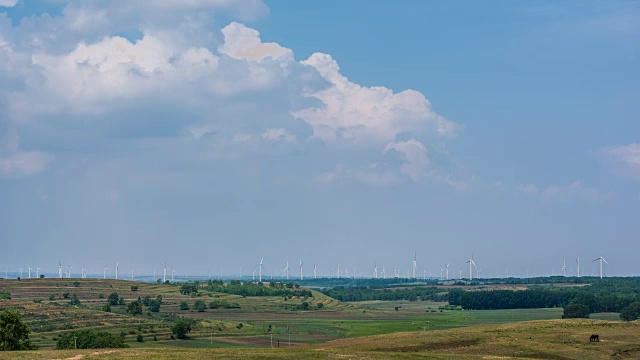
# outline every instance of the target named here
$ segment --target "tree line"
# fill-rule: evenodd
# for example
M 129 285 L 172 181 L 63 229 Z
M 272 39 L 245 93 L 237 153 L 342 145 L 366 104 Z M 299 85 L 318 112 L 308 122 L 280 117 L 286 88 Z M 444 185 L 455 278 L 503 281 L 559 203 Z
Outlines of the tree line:
M 392 289 L 376 287 L 338 287 L 330 289 L 323 289 L 319 291 L 324 294 L 338 300 L 346 302 L 359 301 L 384 300 L 431 301 L 445 301 L 447 297 L 443 290 L 436 287 L 419 287 Z

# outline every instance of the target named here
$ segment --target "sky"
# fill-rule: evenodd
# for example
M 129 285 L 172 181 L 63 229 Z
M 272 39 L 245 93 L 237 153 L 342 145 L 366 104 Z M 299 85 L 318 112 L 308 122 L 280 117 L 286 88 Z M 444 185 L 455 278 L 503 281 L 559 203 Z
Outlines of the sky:
M 483 276 L 557 275 L 566 260 L 569 275 L 574 274 L 578 256 L 585 275 L 598 273 L 596 256 L 606 257 L 605 275 L 638 275 L 640 221 L 640 1 L 437 2 L 433 1 L 368 2 L 226 0 L 150 1 L 0 0 L 0 270 L 39 267 L 53 273 L 58 263 L 99 273 L 118 262 L 122 272 L 150 273 L 166 264 L 178 274 L 250 273 L 264 256 L 265 273 L 280 274 L 287 261 L 298 273 L 300 260 L 307 275 L 316 263 L 320 275 L 336 274 L 338 264 L 358 276 L 373 276 L 374 264 L 406 275 L 416 254 L 418 274 L 436 274 L 448 262 L 453 275 L 468 270 L 466 262 L 472 255 Z

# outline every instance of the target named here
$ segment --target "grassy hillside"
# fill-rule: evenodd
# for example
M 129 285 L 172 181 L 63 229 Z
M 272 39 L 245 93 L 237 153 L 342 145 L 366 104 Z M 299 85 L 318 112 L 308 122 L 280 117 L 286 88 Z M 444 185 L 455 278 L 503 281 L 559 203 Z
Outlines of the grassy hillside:
M 0 353 L 0 359 L 50 359 L 54 358 L 79 359 L 265 359 L 491 359 L 553 359 L 557 360 L 580 359 L 640 359 L 640 326 L 637 322 L 629 323 L 595 320 L 552 320 L 523 322 L 503 325 L 487 325 L 436 331 L 406 332 L 332 341 L 328 343 L 276 349 L 195 349 L 181 348 L 66 351 L 43 350 L 34 352 Z M 597 343 L 589 343 L 589 336 L 594 333 L 600 335 L 601 341 Z

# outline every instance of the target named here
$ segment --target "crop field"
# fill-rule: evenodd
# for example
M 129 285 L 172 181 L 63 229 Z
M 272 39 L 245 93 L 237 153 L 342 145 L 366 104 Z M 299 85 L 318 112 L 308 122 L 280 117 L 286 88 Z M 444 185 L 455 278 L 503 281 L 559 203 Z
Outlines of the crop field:
M 0 310 L 9 309 L 20 311 L 32 331 L 31 340 L 43 350 L 10 354 L 26 358 L 184 358 L 288 358 L 391 358 L 412 358 L 411 354 L 437 358 L 459 357 L 478 358 L 471 349 L 479 349 L 495 356 L 513 356 L 519 351 L 524 352 L 518 357 L 560 359 L 581 358 L 562 355 L 545 356 L 539 341 L 559 341 L 551 336 L 552 331 L 568 336 L 566 346 L 580 347 L 582 352 L 582 337 L 595 331 L 609 335 L 599 346 L 627 357 L 639 348 L 621 346 L 628 338 L 621 337 L 624 333 L 637 334 L 637 323 L 620 323 L 617 312 L 593 314 L 594 321 L 555 321 L 562 316 L 562 309 L 462 310 L 440 310 L 445 303 L 421 301 L 369 301 L 344 303 L 316 292 L 309 298 L 271 296 L 267 297 L 246 297 L 200 290 L 196 295 L 180 295 L 180 286 L 141 283 L 119 280 L 81 279 L 34 279 L 30 280 L 0 280 L 0 292 L 11 293 L 11 300 L 0 300 Z M 75 329 L 100 330 L 122 335 L 130 348 L 121 350 L 74 351 L 46 350 L 54 348 L 57 340 L 63 333 Z M 128 303 L 144 296 L 162 296 L 161 310 L 157 313 L 144 312 L 140 317 L 126 314 L 126 306 L 112 306 L 112 313 L 101 310 L 111 292 L 116 292 Z M 172 339 L 171 323 L 179 317 L 192 318 L 197 324 L 186 340 Z M 217 300 L 238 303 L 239 308 L 208 308 L 203 311 L 196 311 L 192 305 L 198 299 L 207 303 Z M 514 350 L 504 341 L 508 335 L 523 341 L 522 350 Z M 80 307 L 69 304 L 74 293 L 80 301 Z M 613 350 L 608 342 L 618 338 L 618 346 Z M 299 309 L 303 301 L 310 303 L 309 310 Z M 190 310 L 180 310 L 181 302 L 189 303 Z M 523 335 L 525 327 L 533 334 L 529 340 Z M 135 341 L 138 335 L 143 335 L 143 342 Z M 512 355 L 503 355 L 507 350 L 514 351 Z M 621 333 L 614 335 L 612 328 Z

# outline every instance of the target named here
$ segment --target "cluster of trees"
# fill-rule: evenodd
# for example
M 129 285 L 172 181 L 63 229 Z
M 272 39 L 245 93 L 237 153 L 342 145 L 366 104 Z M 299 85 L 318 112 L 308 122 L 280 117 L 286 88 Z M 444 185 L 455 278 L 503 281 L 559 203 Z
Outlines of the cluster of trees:
M 125 344 L 123 336 L 121 336 L 102 331 L 83 330 L 77 331 L 65 333 L 56 343 L 56 349 L 72 349 L 76 348 L 80 349 L 119 348 L 129 347 Z
M 193 325 L 194 325 L 192 320 L 184 318 L 181 318 L 174 323 L 172 327 L 172 332 L 177 338 L 182 339 L 186 338 L 187 334 L 192 330 Z
M 29 338 L 30 330 L 28 326 L 22 320 L 22 316 L 19 312 L 9 311 L 0 312 L 0 351 L 30 350 L 36 348 L 30 342 Z
M 426 301 L 446 301 L 446 294 L 442 294 L 442 289 L 434 287 L 419 287 L 396 289 L 391 289 L 371 287 L 335 287 L 337 288 L 320 290 L 323 293 L 338 300 L 347 302 L 352 301 L 387 300 L 402 300 L 415 301 L 419 300 Z
M 596 293 L 586 287 L 578 288 L 538 288 L 523 290 L 489 290 L 467 291 L 459 289 L 453 289 L 449 291 L 448 298 L 450 305 L 460 305 L 465 309 L 478 310 L 501 309 L 565 307 L 570 304 L 579 304 L 585 306 L 589 313 L 606 312 L 619 312 L 635 301 L 640 301 L 640 295 L 635 294 L 611 293 L 602 292 Z
M 225 284 L 220 280 L 210 280 L 203 288 L 209 291 L 232 294 L 244 296 L 284 296 L 313 297 L 311 290 L 301 289 L 299 285 L 291 283 L 272 282 L 267 286 L 260 282 L 256 283 L 250 282 L 242 282 L 238 280 L 233 280 Z
M 640 302 L 634 302 L 620 311 L 620 318 L 625 321 L 633 321 L 639 318 L 640 316 Z
M 119 297 L 117 293 L 118 292 L 112 292 L 108 297 L 108 305 L 114 306 L 117 305 L 125 305 L 125 302 L 123 297 Z

